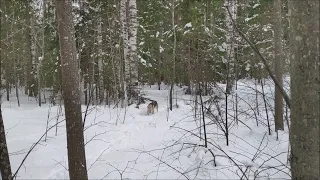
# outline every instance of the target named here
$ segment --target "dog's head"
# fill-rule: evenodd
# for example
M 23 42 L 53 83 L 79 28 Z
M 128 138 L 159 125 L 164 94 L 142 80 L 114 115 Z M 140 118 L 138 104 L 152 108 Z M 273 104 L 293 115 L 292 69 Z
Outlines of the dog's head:
M 149 109 L 153 108 L 154 106 L 154 104 L 153 103 L 149 103 L 147 107 Z
M 150 104 L 154 104 L 152 105 L 156 106 L 158 105 L 157 101 L 152 100 Z

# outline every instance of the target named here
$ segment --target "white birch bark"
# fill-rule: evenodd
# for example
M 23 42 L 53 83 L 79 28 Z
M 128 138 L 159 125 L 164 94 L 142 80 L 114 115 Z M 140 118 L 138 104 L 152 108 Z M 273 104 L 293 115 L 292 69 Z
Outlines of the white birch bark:
M 36 60 L 36 36 L 35 21 L 34 16 L 32 13 L 30 16 L 30 36 L 31 54 L 31 73 L 33 77 L 33 79 L 35 79 L 37 78 L 35 74 L 35 70 Z M 32 96 L 35 97 L 35 87 L 34 81 L 30 81 L 32 82 L 30 86 L 31 86 L 32 92 Z
M 120 12 L 121 30 L 121 34 L 123 42 L 124 48 L 123 54 L 125 67 L 125 71 L 124 73 L 125 78 L 122 78 L 122 84 L 121 91 L 123 91 L 124 95 L 124 99 L 126 103 L 127 101 L 126 81 L 130 79 L 130 77 L 128 65 L 128 33 L 127 28 L 128 30 L 127 15 L 127 0 L 121 0 L 120 3 Z M 122 100 L 121 105 L 123 107 L 125 105 L 123 101 Z
M 231 18 L 229 14 L 228 9 L 229 9 L 231 16 L 232 14 L 232 19 L 236 20 L 237 16 L 237 0 L 225 0 L 224 4 L 226 7 L 225 11 L 226 25 L 227 30 L 226 37 L 226 42 L 227 46 L 226 53 L 226 59 L 228 63 L 228 72 L 227 77 L 228 75 L 227 89 L 230 90 L 232 86 L 234 78 L 234 70 L 235 56 L 235 52 L 234 50 L 236 45 L 235 42 L 234 28 L 232 22 Z
M 124 85 L 123 89 L 125 90 L 124 94 L 126 103 L 132 104 L 134 98 L 138 93 L 138 67 L 137 44 L 137 32 L 138 28 L 137 7 L 136 0 L 121 0 L 120 5 L 120 15 L 122 31 L 122 35 L 124 46 L 124 61 L 125 71 Z
M 129 0 L 129 27 L 128 31 L 129 43 L 129 48 L 128 46 L 129 51 L 130 61 L 129 59 L 131 75 L 130 80 L 132 85 L 135 86 L 138 82 L 138 65 L 137 46 L 137 36 L 138 24 L 137 11 L 137 7 L 136 0 Z

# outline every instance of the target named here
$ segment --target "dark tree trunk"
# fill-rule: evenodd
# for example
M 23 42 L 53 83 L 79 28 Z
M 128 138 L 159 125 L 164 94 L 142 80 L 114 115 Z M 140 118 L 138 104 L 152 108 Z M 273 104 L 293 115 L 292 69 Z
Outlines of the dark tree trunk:
M 173 105 L 173 87 L 174 85 L 172 81 L 170 88 L 169 97 L 169 107 L 170 111 L 172 111 Z
M 274 11 L 275 15 L 274 19 L 274 41 L 275 47 L 274 45 L 275 59 L 275 75 L 278 80 L 281 87 L 283 85 L 282 74 L 282 52 L 282 23 L 281 18 L 282 18 L 281 14 L 282 2 L 281 0 L 275 0 L 274 3 Z M 275 87 L 275 131 L 280 130 L 284 130 L 283 113 L 283 98 L 279 89 Z
M 289 9 L 291 17 L 290 22 L 290 30 L 291 74 L 291 91 L 292 103 L 291 110 L 291 129 L 290 134 L 291 156 L 291 171 L 293 180 L 308 179 L 320 179 L 319 168 L 319 132 L 320 110 L 320 99 L 319 94 L 320 90 L 319 63 L 319 0 L 306 0 L 302 1 L 292 0 L 289 3 Z
M 65 108 L 66 121 L 67 137 L 68 155 L 69 173 L 70 180 L 88 179 L 86 165 L 84 142 L 80 97 L 80 90 L 78 64 L 76 57 L 76 44 L 74 34 L 74 28 L 72 18 L 72 1 L 66 1 L 56 0 L 56 8 L 58 23 L 59 40 L 60 46 L 62 78 L 62 86 Z
M 3 119 L 2 115 L 1 104 L 0 105 L 0 166 L 1 178 L 4 180 L 11 180 L 13 179 L 12 176 L 11 168 L 7 146 L 5 132 Z

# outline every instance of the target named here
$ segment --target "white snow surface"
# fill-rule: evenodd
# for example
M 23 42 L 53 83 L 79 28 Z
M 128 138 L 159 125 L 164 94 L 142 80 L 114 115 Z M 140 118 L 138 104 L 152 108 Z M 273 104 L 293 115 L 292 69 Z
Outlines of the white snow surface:
M 84 136 L 88 174 L 90 179 L 211 179 L 238 179 L 242 176 L 252 180 L 258 174 L 258 179 L 277 178 L 284 179 L 289 178 L 289 166 L 287 162 L 288 142 L 288 128 L 279 132 L 279 141 L 276 140 L 276 133 L 268 134 L 266 115 L 262 95 L 258 97 L 259 114 L 253 112 L 251 108 L 255 108 L 255 85 L 253 80 L 240 80 L 238 84 L 237 94 L 238 98 L 238 118 L 240 122 L 236 123 L 233 119 L 234 111 L 232 106 L 228 107 L 229 119 L 229 146 L 226 145 L 226 139 L 215 121 L 206 116 L 208 147 L 204 147 L 204 141 L 200 139 L 198 126 L 202 120 L 199 116 L 194 117 L 192 106 L 192 97 L 184 94 L 183 90 L 176 86 L 178 108 L 175 107 L 172 112 L 167 110 L 168 87 L 162 83 L 161 90 L 157 90 L 157 86 L 145 86 L 142 91 L 147 97 L 157 101 L 159 105 L 159 111 L 151 115 L 146 115 L 146 107 L 148 103 L 141 105 L 139 109 L 130 106 L 126 109 L 114 108 L 114 104 L 110 106 L 90 106 L 86 120 Z M 17 175 L 17 179 L 68 179 L 68 166 L 66 132 L 63 113 L 57 119 L 62 122 L 58 124 L 57 135 L 55 135 L 55 126 L 59 107 L 46 104 L 39 108 L 35 99 L 28 98 L 20 94 L 21 107 L 17 106 L 16 99 L 12 90 L 10 102 L 5 101 L 5 93 L 3 93 L 2 104 L 2 109 L 10 158 L 13 172 L 15 172 L 31 147 L 45 134 L 47 118 L 49 121 L 49 129 L 46 141 L 42 138 L 29 155 L 23 164 Z M 272 132 L 275 126 L 272 113 L 274 84 L 267 80 L 264 88 L 268 102 L 268 109 Z M 220 103 L 223 110 L 225 100 L 222 96 Z M 235 98 L 230 96 L 228 99 L 230 106 Z M 216 167 L 214 165 L 213 156 L 210 151 L 214 154 Z M 82 111 L 85 112 L 86 107 L 82 105 Z M 224 90 L 225 84 L 219 84 Z M 258 85 L 258 90 L 262 91 L 261 86 Z M 203 97 L 205 102 L 209 97 Z M 203 138 L 203 129 L 200 137 Z

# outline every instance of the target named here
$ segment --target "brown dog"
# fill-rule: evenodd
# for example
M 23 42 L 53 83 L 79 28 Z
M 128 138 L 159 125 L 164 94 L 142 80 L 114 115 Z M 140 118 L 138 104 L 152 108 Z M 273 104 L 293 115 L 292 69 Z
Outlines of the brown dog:
M 158 113 L 158 105 L 157 101 L 153 101 L 153 99 L 151 103 L 149 103 L 149 105 L 147 107 L 147 115 L 152 114 L 154 114 L 154 111 L 156 108 Z

